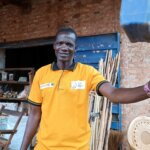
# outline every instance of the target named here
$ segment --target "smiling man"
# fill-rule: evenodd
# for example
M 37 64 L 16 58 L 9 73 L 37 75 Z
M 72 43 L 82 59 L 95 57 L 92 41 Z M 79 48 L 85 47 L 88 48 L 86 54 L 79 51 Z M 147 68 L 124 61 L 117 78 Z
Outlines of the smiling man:
M 66 27 L 58 30 L 54 44 L 54 48 L 57 59 L 57 61 L 42 67 L 36 73 L 33 81 L 32 86 L 28 100 L 30 104 L 30 112 L 22 145 L 21 150 L 27 150 L 28 147 L 32 139 L 37 131 L 37 143 L 34 150 L 89 150 L 90 132 L 90 127 L 88 121 L 88 95 L 91 90 L 96 90 L 99 95 L 103 95 L 109 98 L 111 102 L 122 103 L 132 103 L 147 99 L 150 92 L 150 82 L 142 86 L 134 88 L 116 88 L 111 85 L 97 70 L 92 67 L 78 62 L 76 64 L 73 60 L 76 46 L 76 41 L 77 37 L 76 32 L 72 28 Z
M 73 60 L 74 53 L 75 51 L 76 35 L 75 33 L 67 32 L 69 33 L 65 32 L 67 33 L 63 32 L 65 33 L 61 32 L 58 32 L 56 38 L 56 40 L 54 44 L 55 55 L 56 55 L 58 61 L 57 62 L 58 67 L 60 67 L 60 69 L 65 69 L 65 68 L 70 66 L 72 64 Z M 63 63 L 63 67 L 62 65 Z

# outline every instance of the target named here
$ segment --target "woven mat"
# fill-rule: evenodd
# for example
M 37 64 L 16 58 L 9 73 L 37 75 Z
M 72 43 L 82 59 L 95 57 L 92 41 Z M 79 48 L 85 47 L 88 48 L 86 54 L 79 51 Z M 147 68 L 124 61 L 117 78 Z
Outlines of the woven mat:
M 133 150 L 150 150 L 150 117 L 142 116 L 138 116 L 140 117 L 137 117 L 131 122 L 129 126 L 127 135 L 128 141 L 130 145 Z

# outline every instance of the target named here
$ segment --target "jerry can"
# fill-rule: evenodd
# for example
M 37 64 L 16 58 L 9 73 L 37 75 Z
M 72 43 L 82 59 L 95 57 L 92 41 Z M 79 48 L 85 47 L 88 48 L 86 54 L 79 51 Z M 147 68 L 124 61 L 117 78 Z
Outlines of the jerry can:
M 130 41 L 133 42 L 150 42 L 150 0 L 122 0 L 121 4 L 120 19 L 120 24 L 123 28 L 129 38 Z

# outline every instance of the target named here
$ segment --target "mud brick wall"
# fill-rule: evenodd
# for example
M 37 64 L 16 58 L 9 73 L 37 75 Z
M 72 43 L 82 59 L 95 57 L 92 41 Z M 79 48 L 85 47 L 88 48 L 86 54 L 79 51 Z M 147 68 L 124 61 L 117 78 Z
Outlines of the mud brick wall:
M 71 1 L 65 0 L 32 0 L 32 6 L 28 8 L 25 8 L 10 4 L 0 5 L 0 42 L 16 41 L 20 40 L 40 38 L 54 36 L 57 29 L 59 27 L 62 25 L 69 25 L 75 28 L 79 36 L 80 35 L 92 35 L 104 33 L 115 32 L 116 30 L 116 6 L 114 0 L 82 0 L 84 1 L 76 0 L 69 0 Z

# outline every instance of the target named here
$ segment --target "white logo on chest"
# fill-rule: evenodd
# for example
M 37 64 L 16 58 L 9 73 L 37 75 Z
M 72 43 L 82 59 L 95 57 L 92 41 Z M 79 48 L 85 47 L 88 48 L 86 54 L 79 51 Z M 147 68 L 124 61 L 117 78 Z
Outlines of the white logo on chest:
M 46 84 L 41 84 L 40 87 L 40 89 L 46 89 L 44 88 L 54 87 L 54 83 L 44 83 Z
M 85 89 L 85 81 L 71 81 L 71 89 Z

